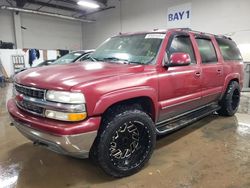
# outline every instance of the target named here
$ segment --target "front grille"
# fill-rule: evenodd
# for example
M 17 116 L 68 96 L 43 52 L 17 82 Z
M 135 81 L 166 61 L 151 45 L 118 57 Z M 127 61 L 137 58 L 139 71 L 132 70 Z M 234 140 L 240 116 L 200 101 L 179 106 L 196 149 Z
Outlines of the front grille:
M 34 98 L 43 99 L 45 94 L 45 90 L 33 88 L 20 85 L 15 84 L 15 88 L 17 92 L 26 96 L 32 97 Z
M 22 99 L 21 100 L 19 99 L 16 100 L 17 106 L 23 110 L 37 115 L 43 116 L 44 110 L 44 108 L 43 108 L 38 105 L 37 104 L 38 101 L 42 101 L 44 100 L 45 90 L 34 88 L 26 86 L 18 85 L 20 84 L 15 84 L 14 86 L 16 91 L 17 97 L 21 94 L 24 96 L 20 98 Z M 27 98 L 27 97 L 31 97 L 32 98 Z
M 18 104 L 20 107 L 22 109 L 29 112 L 34 113 L 38 115 L 43 115 L 44 108 L 36 106 L 29 102 L 25 101 L 21 102 L 18 103 Z

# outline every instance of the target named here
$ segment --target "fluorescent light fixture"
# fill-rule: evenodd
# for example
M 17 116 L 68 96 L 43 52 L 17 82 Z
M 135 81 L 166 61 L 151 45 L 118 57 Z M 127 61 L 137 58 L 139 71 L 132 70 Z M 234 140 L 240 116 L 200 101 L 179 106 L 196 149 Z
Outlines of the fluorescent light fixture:
M 85 1 L 78 1 L 77 4 L 81 6 L 93 9 L 96 9 L 100 7 L 100 5 L 94 2 L 87 1 L 83 0 Z

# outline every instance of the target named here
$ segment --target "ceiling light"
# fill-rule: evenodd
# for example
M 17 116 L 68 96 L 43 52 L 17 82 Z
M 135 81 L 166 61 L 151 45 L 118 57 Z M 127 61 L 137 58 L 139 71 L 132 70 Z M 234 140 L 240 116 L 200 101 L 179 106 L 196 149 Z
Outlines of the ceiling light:
M 89 8 L 96 9 L 100 7 L 100 5 L 96 4 L 98 3 L 87 1 L 81 1 L 77 2 L 78 5 Z

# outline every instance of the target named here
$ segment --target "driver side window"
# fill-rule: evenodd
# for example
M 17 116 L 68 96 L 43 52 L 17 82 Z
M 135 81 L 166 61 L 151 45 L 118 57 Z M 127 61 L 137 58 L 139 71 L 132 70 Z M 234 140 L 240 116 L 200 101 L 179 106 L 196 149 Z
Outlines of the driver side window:
M 189 55 L 191 59 L 191 64 L 196 64 L 196 61 L 193 48 L 192 43 L 189 36 L 184 36 L 185 35 L 181 36 L 174 36 L 171 40 L 170 38 L 170 42 L 167 47 L 166 52 L 168 56 L 168 59 L 170 59 L 170 56 L 174 53 L 180 53 L 180 52 L 189 54 Z

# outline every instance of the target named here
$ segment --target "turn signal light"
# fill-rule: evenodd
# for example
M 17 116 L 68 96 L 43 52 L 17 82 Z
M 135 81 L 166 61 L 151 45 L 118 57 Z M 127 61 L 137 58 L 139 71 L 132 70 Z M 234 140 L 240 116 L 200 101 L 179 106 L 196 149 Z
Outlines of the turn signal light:
M 76 113 L 69 113 L 56 111 L 50 110 L 46 110 L 45 112 L 45 116 L 48 118 L 59 120 L 66 121 L 80 121 L 86 119 L 87 115 L 87 113 L 86 112 Z
M 87 116 L 87 114 L 85 113 L 72 113 L 68 114 L 68 121 L 77 121 L 84 120 Z

